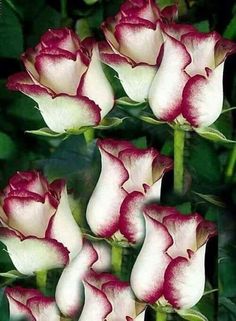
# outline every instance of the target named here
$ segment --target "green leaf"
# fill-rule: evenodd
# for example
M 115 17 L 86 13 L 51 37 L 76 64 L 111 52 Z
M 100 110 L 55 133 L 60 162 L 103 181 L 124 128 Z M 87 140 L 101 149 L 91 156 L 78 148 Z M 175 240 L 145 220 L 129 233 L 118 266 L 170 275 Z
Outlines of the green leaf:
M 84 1 L 87 5 L 91 5 L 95 4 L 98 0 L 84 0 Z
M 16 151 L 16 146 L 13 140 L 6 134 L 2 132 L 0 132 L 0 159 L 9 159 L 13 157 Z
M 235 26 L 236 24 L 236 15 L 233 16 L 233 17 L 227 26 L 227 27 L 224 32 L 223 35 L 225 38 L 230 39 L 235 39 L 236 37 L 236 30 Z
M 99 129 L 104 130 L 119 126 L 123 121 L 125 119 L 129 117 L 125 117 L 121 119 L 116 117 L 112 117 L 108 118 L 109 117 L 105 118 L 104 118 L 99 125 L 95 126 L 94 129 Z
M 77 33 L 81 40 L 85 39 L 84 38 L 92 36 L 92 32 L 90 28 L 88 20 L 85 18 L 81 18 L 83 19 L 78 19 L 75 26 L 76 33 Z
M 216 206 L 225 208 L 226 206 L 226 204 L 220 200 L 220 198 L 214 195 L 207 195 L 196 192 L 193 191 L 194 195 L 195 194 L 206 201 Z
M 9 319 L 9 310 L 8 301 L 6 297 L 4 292 L 5 290 L 5 288 L 1 288 L 0 291 L 0 306 L 1 316 L 1 320 L 8 321 Z
M 14 12 L 5 1 L 0 3 L 0 57 L 13 58 L 18 58 L 23 51 L 23 38 L 22 27 L 18 18 Z
M 136 102 L 132 100 L 128 97 L 122 97 L 118 99 L 114 102 L 118 105 L 124 107 L 141 107 L 146 105 L 146 102 Z
M 195 27 L 201 32 L 208 32 L 210 31 L 210 27 L 209 22 L 208 20 L 204 20 L 202 21 L 201 21 L 197 23 L 194 24 Z
M 42 128 L 37 130 L 30 130 L 26 131 L 26 133 L 33 134 L 33 135 L 37 135 L 46 137 L 55 138 L 66 136 L 66 133 L 56 133 L 49 129 L 50 128 L 44 127 L 46 128 Z
M 191 309 L 187 309 L 189 310 L 176 310 L 177 314 L 183 318 L 184 320 L 193 321 L 208 321 L 208 319 L 202 314 L 198 311 Z
M 215 129 L 211 127 L 205 127 L 207 128 L 202 128 L 194 129 L 196 133 L 197 133 L 202 137 L 215 142 L 222 143 L 236 143 L 236 141 L 227 139 L 221 132 L 216 129 Z
M 147 116 L 139 116 L 140 119 L 150 124 L 155 125 L 159 125 L 167 123 L 164 121 L 160 121 L 151 117 Z
M 187 202 L 180 204 L 176 206 L 176 209 L 182 213 L 183 214 L 188 214 L 192 212 L 192 207 L 190 202 Z
M 25 279 L 25 275 L 22 274 L 16 270 L 12 270 L 7 272 L 1 273 L 0 272 L 0 277 L 13 279 L 20 278 L 24 277 Z

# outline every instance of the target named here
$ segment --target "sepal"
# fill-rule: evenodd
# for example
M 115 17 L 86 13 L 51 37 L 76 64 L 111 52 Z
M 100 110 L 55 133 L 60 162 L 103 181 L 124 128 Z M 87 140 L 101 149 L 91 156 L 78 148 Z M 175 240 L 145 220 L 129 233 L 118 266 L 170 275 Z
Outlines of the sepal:
M 190 321 L 208 321 L 208 319 L 202 314 L 198 311 L 193 309 L 189 309 L 185 310 L 176 310 L 176 312 L 182 319 Z

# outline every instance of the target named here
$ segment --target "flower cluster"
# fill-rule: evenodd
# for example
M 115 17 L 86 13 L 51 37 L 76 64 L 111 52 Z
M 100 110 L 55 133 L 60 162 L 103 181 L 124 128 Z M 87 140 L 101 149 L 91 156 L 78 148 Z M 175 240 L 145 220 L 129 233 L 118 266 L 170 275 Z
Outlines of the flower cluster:
M 0 198 L 0 238 L 19 276 L 31 276 L 43 271 L 60 269 L 61 273 L 55 289 L 55 299 L 45 296 L 37 290 L 18 287 L 7 287 L 5 291 L 9 304 L 11 317 L 34 321 L 61 320 L 61 315 L 80 321 L 144 321 L 147 306 L 174 312 L 192 308 L 203 296 L 205 284 L 205 269 L 204 265 L 206 245 L 209 239 L 216 234 L 216 226 L 196 213 L 183 215 L 176 208 L 160 205 L 162 180 L 166 173 L 173 168 L 173 160 L 152 148 L 141 149 L 126 140 L 98 139 L 97 144 L 101 157 L 101 172 L 94 190 L 87 204 L 86 217 L 92 235 L 85 234 L 75 221 L 69 203 L 65 181 L 60 179 L 50 182 L 38 171 L 17 172 L 9 181 Z M 202 33 L 190 25 L 178 24 L 176 20 L 178 14 L 176 5 L 168 6 L 161 10 L 153 0 L 127 0 L 121 7 L 117 15 L 106 20 L 102 25 L 105 41 L 98 42 L 89 38 L 81 41 L 75 33 L 67 28 L 47 31 L 35 48 L 27 50 L 21 57 L 26 70 L 10 77 L 7 88 L 20 91 L 35 101 L 49 129 L 55 133 L 72 134 L 100 125 L 115 103 L 113 90 L 103 70 L 103 63 L 114 69 L 125 92 L 132 102 L 147 102 L 157 119 L 194 128 L 209 126 L 220 116 L 223 102 L 223 87 L 222 83 L 224 63 L 228 55 L 236 51 L 236 46 L 230 42 L 221 38 L 216 32 Z M 112 274 L 112 252 L 116 247 L 134 249 L 135 253 L 127 283 Z
M 196 127 L 205 127 L 214 123 L 221 113 L 223 104 L 223 73 L 225 58 L 236 51 L 235 44 L 222 38 L 217 32 L 202 33 L 191 25 L 179 24 L 175 22 L 178 13 L 175 5 L 160 10 L 153 0 L 132 1 L 128 0 L 121 6 L 119 13 L 114 17 L 108 18 L 101 26 L 107 41 L 97 43 L 89 38 L 82 40 L 71 30 L 67 29 L 50 30 L 43 35 L 39 44 L 33 49 L 28 49 L 21 57 L 27 71 L 11 76 L 8 81 L 8 89 L 18 90 L 31 97 L 38 103 L 39 109 L 48 127 L 56 133 L 77 132 L 82 128 L 98 125 L 112 108 L 114 104 L 114 97 L 112 89 L 103 71 L 101 61 L 115 70 L 128 97 L 135 102 L 141 102 L 148 101 L 155 116 L 159 119 L 169 122 Z

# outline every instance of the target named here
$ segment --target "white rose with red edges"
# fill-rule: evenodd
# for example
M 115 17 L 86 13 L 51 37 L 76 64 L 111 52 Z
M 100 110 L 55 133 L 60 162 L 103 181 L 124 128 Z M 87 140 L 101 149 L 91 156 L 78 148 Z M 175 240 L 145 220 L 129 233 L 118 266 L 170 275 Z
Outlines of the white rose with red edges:
M 0 213 L 0 240 L 6 247 L 9 255 L 16 269 L 23 274 L 30 275 L 37 271 L 63 267 L 80 252 L 82 245 L 82 238 L 80 230 L 72 215 L 69 205 L 68 200 L 65 182 L 62 180 L 56 180 L 49 184 L 45 177 L 35 171 L 30 172 L 18 172 L 9 180 L 9 184 L 2 194 L 1 201 L 3 210 Z
M 38 105 L 40 111 L 48 127 L 54 132 L 59 133 L 78 131 L 81 127 L 88 126 L 96 126 L 112 108 L 114 103 L 113 91 L 103 72 L 97 45 L 94 41 L 87 39 L 80 41 L 79 37 L 71 30 L 66 29 L 50 29 L 42 36 L 39 44 L 33 49 L 28 49 L 21 57 L 27 72 L 21 72 L 9 77 L 7 85 L 9 89 L 20 91 L 32 98 Z
M 143 217 L 141 210 L 143 203 L 154 199 L 159 201 L 160 197 L 162 178 L 165 172 L 172 168 L 172 159 L 162 155 L 153 148 L 141 149 L 137 148 L 128 141 L 118 141 L 111 139 L 98 140 L 98 145 L 101 155 L 102 167 L 100 177 L 89 201 L 86 215 L 89 226 L 93 232 L 101 237 L 125 240 L 131 243 L 139 243 L 143 239 L 145 231 Z
M 176 309 L 187 309 L 193 307 L 201 298 L 204 292 L 205 282 L 205 254 L 207 241 L 216 234 L 216 226 L 211 222 L 204 220 L 199 214 L 185 215 L 174 213 L 168 208 L 160 210 L 160 208 L 154 204 L 145 206 L 144 211 L 146 231 L 144 242 L 132 270 L 130 281 L 133 290 L 138 299 L 145 303 L 152 304 L 156 303 Z
M 225 58 L 236 51 L 236 45 L 228 40 L 223 39 L 217 32 L 203 33 L 196 31 L 181 33 L 176 38 L 177 32 L 183 26 L 177 24 L 170 26 L 166 26 L 163 35 L 164 39 L 163 54 L 160 66 L 151 86 L 148 97 L 150 106 L 155 116 L 159 119 L 170 122 L 174 121 L 179 124 L 187 124 L 193 127 L 206 127 L 214 123 L 216 119 L 220 116 L 223 106 L 223 73 Z

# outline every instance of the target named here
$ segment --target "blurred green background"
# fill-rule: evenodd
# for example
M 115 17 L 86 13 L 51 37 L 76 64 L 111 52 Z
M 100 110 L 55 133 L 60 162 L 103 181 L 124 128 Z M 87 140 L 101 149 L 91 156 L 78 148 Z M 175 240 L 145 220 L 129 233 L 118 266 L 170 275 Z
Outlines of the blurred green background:
M 93 36 L 102 40 L 102 34 L 99 28 L 102 21 L 107 17 L 116 13 L 122 1 L 97 0 L 64 0 L 60 1 L 40 0 L 35 1 L 21 0 L 2 0 L 0 6 L 0 146 L 0 188 L 4 188 L 10 176 L 18 170 L 41 169 L 49 179 L 63 177 L 67 179 L 69 189 L 75 199 L 73 211 L 79 222 L 86 228 L 83 216 L 87 201 L 93 189 L 100 170 L 99 155 L 94 141 L 87 146 L 83 136 L 75 136 L 64 140 L 39 137 L 24 133 L 28 130 L 44 127 L 44 123 L 33 101 L 22 94 L 8 91 L 5 86 L 7 77 L 15 72 L 24 70 L 19 58 L 26 48 L 36 45 L 43 33 L 49 28 L 68 26 L 74 28 L 80 37 Z M 236 147 L 232 144 L 228 145 L 210 142 L 194 134 L 187 134 L 185 159 L 187 190 L 183 197 L 177 197 L 172 192 L 172 173 L 165 176 L 161 203 L 176 206 L 184 213 L 197 211 L 209 219 L 218 222 L 219 236 L 208 244 L 206 269 L 207 275 L 207 290 L 218 289 L 220 290 L 204 296 L 198 306 L 201 312 L 207 316 L 210 321 L 236 321 L 236 222 L 235 215 L 236 193 L 236 175 L 232 165 Z M 179 0 L 180 16 L 178 21 L 194 24 L 199 30 L 204 32 L 216 30 L 227 38 L 236 41 L 236 3 L 232 0 L 217 1 L 207 0 Z M 153 146 L 167 155 L 173 156 L 173 143 L 172 130 L 167 126 L 154 126 L 145 124 L 136 118 L 140 110 L 116 108 L 111 114 L 119 117 L 132 116 L 115 129 L 95 132 L 95 137 L 109 137 L 130 139 L 139 147 Z M 224 76 L 225 108 L 236 106 L 236 56 L 226 60 Z M 220 117 L 216 125 L 229 139 L 236 139 L 235 130 L 235 112 L 227 112 Z M 106 68 L 109 77 L 115 86 L 116 99 L 124 95 L 114 74 Z M 0 266 L 1 272 L 9 270 L 11 266 L 6 254 L 0 254 Z M 5 312 L 5 301 L 0 291 L 0 310 Z M 160 0 L 159 5 L 165 6 L 174 2 L 170 0 Z M 2 321 L 8 321 L 7 312 Z M 1 285 L 5 284 L 6 280 L 1 278 Z M 32 281 L 25 281 L 28 285 Z

